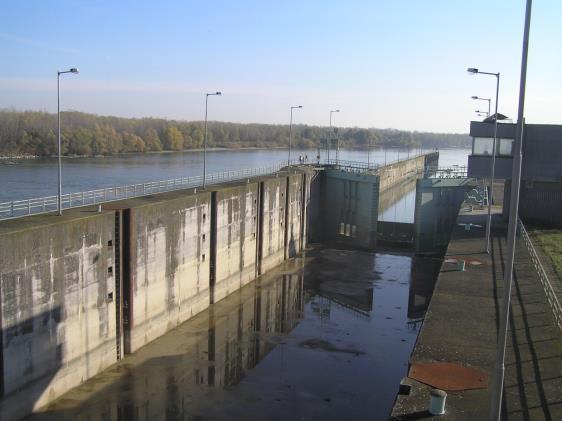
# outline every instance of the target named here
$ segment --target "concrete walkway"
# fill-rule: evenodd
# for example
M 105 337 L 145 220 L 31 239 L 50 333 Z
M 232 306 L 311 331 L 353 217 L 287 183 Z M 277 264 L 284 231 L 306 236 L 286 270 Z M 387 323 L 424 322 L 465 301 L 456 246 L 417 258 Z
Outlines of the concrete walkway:
M 483 372 L 491 385 L 495 360 L 499 310 L 501 303 L 503 270 L 506 253 L 506 226 L 497 216 L 493 225 L 493 251 L 490 256 L 482 252 L 484 228 L 473 228 L 468 232 L 460 225 L 455 228 L 418 341 L 410 359 L 410 364 L 425 362 L 451 362 Z M 517 245 L 506 367 L 503 418 L 510 420 L 562 420 L 562 334 L 556 327 L 546 302 L 546 298 L 522 240 Z M 448 392 L 446 412 L 440 419 L 461 420 L 488 420 L 491 393 L 489 386 L 482 389 Z M 410 395 L 399 395 L 392 412 L 393 419 L 408 420 L 432 418 L 427 411 L 431 387 L 408 378 L 404 381 L 412 386 Z M 485 225 L 485 215 L 469 215 L 460 215 L 458 222 Z M 466 260 L 466 271 L 457 270 L 456 258 Z

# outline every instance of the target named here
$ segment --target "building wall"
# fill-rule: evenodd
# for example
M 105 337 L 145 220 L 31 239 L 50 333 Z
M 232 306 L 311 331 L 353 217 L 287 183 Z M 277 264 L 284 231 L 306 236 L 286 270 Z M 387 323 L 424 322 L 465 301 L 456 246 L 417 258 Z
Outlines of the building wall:
M 129 352 L 133 352 L 209 306 L 210 207 L 210 193 L 200 193 L 131 207 L 131 228 L 130 283 L 130 345 Z
M 520 190 L 519 211 L 519 215 L 522 220 L 527 223 L 542 225 L 545 224 L 562 228 L 562 182 L 558 182 L 522 181 Z M 503 208 L 503 215 L 506 220 L 509 216 L 510 197 L 511 189 L 511 182 L 509 179 L 505 184 Z
M 2 413 L 2 419 L 15 418 L 62 395 L 66 391 L 96 374 L 116 361 L 116 312 L 114 296 L 113 255 L 114 213 L 95 213 L 69 220 L 64 217 L 48 224 L 31 224 L 20 229 L 17 221 L 5 222 L 0 229 L 0 293 L 2 333 L 2 382 L 5 396 L 12 394 L 28 386 L 27 391 L 15 398 L 19 405 Z

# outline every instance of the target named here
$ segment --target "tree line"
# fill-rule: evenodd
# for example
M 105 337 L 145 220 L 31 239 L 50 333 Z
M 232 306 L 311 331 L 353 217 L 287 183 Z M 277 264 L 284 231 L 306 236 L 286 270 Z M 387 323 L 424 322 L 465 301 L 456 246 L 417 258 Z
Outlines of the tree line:
M 71 111 L 61 113 L 61 144 L 63 154 L 69 156 L 91 156 L 164 151 L 177 151 L 201 148 L 204 140 L 203 123 L 149 118 L 125 118 L 95 115 Z M 57 115 L 44 112 L 0 110 L 0 156 L 51 156 L 57 154 Z M 469 147 L 471 142 L 468 134 L 446 134 L 422 132 L 412 132 L 390 129 L 338 128 L 333 135 L 339 137 L 341 147 L 354 148 L 381 147 L 419 147 L 430 148 Z M 229 123 L 225 122 L 208 122 L 207 147 L 235 148 L 252 147 L 287 147 L 289 142 L 289 125 Z M 319 126 L 293 125 L 293 148 L 316 148 L 322 139 L 329 137 L 328 128 Z

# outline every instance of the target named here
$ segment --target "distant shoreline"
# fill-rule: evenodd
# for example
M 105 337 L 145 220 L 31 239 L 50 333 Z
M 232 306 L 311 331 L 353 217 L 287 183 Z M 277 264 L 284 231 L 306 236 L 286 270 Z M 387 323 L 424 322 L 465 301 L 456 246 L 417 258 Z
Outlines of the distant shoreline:
M 97 158 L 99 159 L 115 157 L 136 156 L 159 154 L 188 153 L 195 152 L 202 152 L 204 148 L 197 148 L 195 149 L 188 149 L 177 151 L 171 151 L 167 150 L 163 151 L 153 151 L 139 152 L 121 153 L 105 155 L 63 155 L 63 159 Z M 207 148 L 207 151 L 232 151 L 255 150 L 269 150 L 273 149 L 282 150 L 287 150 L 289 147 L 277 146 L 270 147 L 241 147 L 237 148 L 217 147 Z M 57 158 L 57 155 L 18 155 L 14 156 L 0 156 L 0 160 L 0 164 L 11 165 L 1 161 L 5 161 L 29 159 L 48 159 Z M 416 150 L 419 148 L 396 147 L 384 148 L 386 147 L 376 146 L 370 150 L 390 150 L 394 149 L 405 150 Z M 348 147 L 344 148 L 341 148 L 341 150 L 367 151 L 367 148 L 353 147 Z M 438 148 L 441 150 L 451 150 L 470 149 L 470 147 L 449 147 L 445 148 Z M 315 151 L 315 148 L 294 148 L 294 150 L 310 150 Z M 426 151 L 434 150 L 429 148 Z

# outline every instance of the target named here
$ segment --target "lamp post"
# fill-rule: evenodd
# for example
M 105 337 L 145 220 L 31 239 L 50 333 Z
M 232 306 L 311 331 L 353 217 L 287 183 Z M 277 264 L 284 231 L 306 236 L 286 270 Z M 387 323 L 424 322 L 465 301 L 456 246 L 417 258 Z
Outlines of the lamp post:
M 292 130 L 293 110 L 295 109 L 299 109 L 303 108 L 302 105 L 298 105 L 300 106 L 291 106 L 290 109 L 290 131 L 289 142 L 288 161 L 288 167 L 292 166 L 291 165 L 291 159 L 292 139 Z
M 491 98 L 484 98 L 476 96 L 474 96 L 470 97 L 474 100 L 488 101 L 488 116 L 490 115 L 491 109 Z
M 516 235 L 518 220 L 518 209 L 521 178 L 522 146 L 524 126 L 524 110 L 526 83 L 528 49 L 531 14 L 532 0 L 527 0 L 525 18 L 521 66 L 519 100 L 515 143 L 513 153 L 513 164 L 511 182 L 509 221 L 507 237 L 507 258 L 504 274 L 503 292 L 498 334 L 497 353 L 491 392 L 492 396 L 490 416 L 490 420 L 500 420 L 501 416 L 502 399 L 505 369 L 505 359 L 507 336 L 509 324 L 510 305 Z
M 494 135 L 492 149 L 491 179 L 490 188 L 490 193 L 488 197 L 488 215 L 486 229 L 486 244 L 485 249 L 486 253 L 490 253 L 491 216 L 491 205 L 493 198 L 495 171 L 496 145 L 497 141 L 498 107 L 499 88 L 500 78 L 500 73 L 484 72 L 476 68 L 468 68 L 467 71 L 471 74 L 481 74 L 495 76 L 496 78 L 496 94 L 495 107 L 494 130 Z
M 328 162 L 329 164 L 329 158 L 331 141 L 332 131 L 332 114 L 334 113 L 338 113 L 341 111 L 338 109 L 334 110 L 331 110 L 330 112 L 329 125 L 329 135 L 327 140 L 328 144 L 327 156 Z
M 60 75 L 68 73 L 78 74 L 79 70 L 76 68 L 70 68 L 69 70 L 57 72 L 57 126 L 58 148 L 58 199 L 57 203 L 58 211 L 58 215 L 61 216 L 62 214 L 63 203 L 62 202 L 62 161 L 61 142 L 60 119 Z
M 205 112 L 204 135 L 204 146 L 203 169 L 203 180 L 202 184 L 203 190 L 206 186 L 206 164 L 207 142 L 207 127 L 208 105 L 208 97 L 211 96 L 220 96 L 223 94 L 219 91 L 218 91 L 214 93 L 207 93 L 206 95 L 205 106 Z

